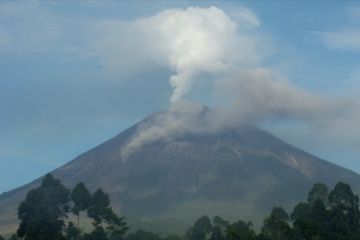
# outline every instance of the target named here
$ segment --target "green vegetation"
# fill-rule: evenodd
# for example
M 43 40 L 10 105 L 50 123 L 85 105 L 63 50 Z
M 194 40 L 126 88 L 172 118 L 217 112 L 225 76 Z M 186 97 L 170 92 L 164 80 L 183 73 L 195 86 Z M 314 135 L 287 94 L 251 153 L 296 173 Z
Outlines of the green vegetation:
M 164 237 L 154 233 L 142 230 L 127 234 L 128 228 L 124 218 L 116 215 L 111 206 L 109 197 L 101 188 L 91 194 L 84 184 L 80 183 L 71 191 L 64 186 L 59 180 L 55 179 L 49 174 L 44 177 L 40 187 L 30 190 L 18 209 L 18 216 L 20 223 L 17 233 L 11 236 L 10 240 L 146 240 L 323 240 L 360 240 L 360 220 L 359 197 L 355 195 L 348 184 L 339 181 L 330 193 L 327 186 L 321 183 L 315 184 L 308 195 L 307 201 L 296 205 L 290 215 L 281 207 L 274 207 L 269 215 L 265 217 L 260 232 L 256 233 L 251 222 L 240 220 L 231 223 L 216 215 L 212 220 L 207 216 L 200 217 L 186 232 L 183 236 L 171 235 Z M 93 228 L 85 233 L 80 227 L 80 214 L 85 214 L 92 222 Z M 76 224 L 68 220 L 70 213 L 78 219 Z M 0 240 L 5 239 L 0 236 Z
M 30 190 L 25 199 L 20 205 L 18 209 L 18 216 L 20 224 L 16 234 L 20 239 L 29 240 L 102 240 L 117 240 L 122 239 L 127 230 L 126 223 L 123 218 L 117 216 L 111 208 L 108 195 L 99 188 L 95 193 L 91 195 L 84 184 L 80 183 L 74 188 L 72 192 L 65 187 L 59 180 L 55 179 L 49 174 L 43 179 L 40 187 Z M 79 214 L 86 211 L 88 216 L 93 222 L 94 231 L 83 234 L 79 226 Z M 70 213 L 76 214 L 78 221 L 77 226 L 72 222 L 67 220 Z

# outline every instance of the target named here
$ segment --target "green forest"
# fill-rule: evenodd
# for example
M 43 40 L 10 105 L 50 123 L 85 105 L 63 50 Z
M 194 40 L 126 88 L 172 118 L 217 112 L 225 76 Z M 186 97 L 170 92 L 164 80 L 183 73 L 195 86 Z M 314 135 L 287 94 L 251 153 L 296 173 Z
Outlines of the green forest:
M 303 240 L 342 240 L 360 240 L 360 222 L 359 197 L 354 193 L 349 185 L 343 182 L 337 183 L 331 191 L 322 183 L 315 184 L 309 192 L 306 202 L 298 203 L 293 209 L 291 213 L 287 213 L 281 206 L 275 206 L 268 216 L 264 218 L 260 231 L 255 231 L 251 222 L 244 220 L 230 222 L 217 215 L 211 219 L 207 216 L 202 216 L 181 236 L 174 235 L 162 236 L 151 232 L 140 230 L 134 232 L 128 229 L 125 217 L 119 216 L 114 212 L 108 195 L 101 188 L 91 193 L 83 183 L 79 183 L 71 190 L 66 188 L 59 180 L 49 174 L 44 177 L 40 186 L 29 191 L 25 200 L 18 206 L 18 218 L 20 222 L 17 231 L 9 239 L 14 240 L 18 239 L 31 240 Z M 92 228 L 84 231 L 81 225 L 81 216 L 87 216 L 92 222 Z M 5 239 L 0 236 L 0 240 Z

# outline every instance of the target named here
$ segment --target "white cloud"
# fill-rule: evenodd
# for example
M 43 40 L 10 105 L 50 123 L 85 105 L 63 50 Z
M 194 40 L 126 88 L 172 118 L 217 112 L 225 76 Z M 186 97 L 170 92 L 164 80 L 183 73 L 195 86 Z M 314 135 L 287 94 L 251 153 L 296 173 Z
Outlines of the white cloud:
M 214 131 L 228 127 L 233 127 L 245 122 L 257 123 L 269 119 L 278 119 L 291 118 L 298 119 L 326 134 L 344 138 L 359 139 L 359 103 L 353 99 L 347 100 L 321 96 L 293 85 L 285 77 L 276 75 L 273 70 L 264 67 L 262 60 L 273 50 L 268 41 L 268 37 L 261 33 L 261 20 L 248 8 L 239 8 L 229 13 L 215 7 L 204 8 L 192 7 L 184 9 L 169 9 L 148 17 L 126 22 L 118 19 L 100 20 L 77 15 L 62 15 L 35 1 L 36 4 L 0 4 L 0 28 L 0 46 L 11 46 L 17 51 L 78 54 L 85 57 L 90 56 L 102 62 L 104 68 L 118 78 L 126 79 L 126 74 L 140 72 L 144 73 L 148 69 L 158 68 L 170 71 L 169 83 L 173 89 L 169 113 L 160 114 L 152 123 L 141 126 L 134 139 L 128 146 L 135 149 L 141 145 L 161 139 L 169 139 L 185 131 L 195 132 Z M 348 28 L 349 29 L 322 33 L 322 40 L 327 47 L 334 49 L 360 51 L 360 30 Z M 198 81 L 209 81 L 215 91 L 209 93 L 213 100 L 213 108 L 204 115 L 204 108 L 201 103 L 184 102 Z M 149 78 L 145 88 L 159 80 Z M 11 26 L 3 24 L 10 19 Z M 210 77 L 203 78 L 203 74 Z
M 360 29 L 347 29 L 345 30 L 340 30 L 322 33 L 321 38 L 326 47 L 330 48 L 331 49 L 346 50 L 351 51 L 360 51 Z
M 89 34 L 88 25 L 92 24 L 94 20 L 79 14 L 75 16 L 67 15 L 57 12 L 51 7 L 56 7 L 58 3 L 46 3 L 39 1 L 22 1 L 18 2 L 2 1 L 0 4 L 0 47 L 2 46 L 1 52 L 7 51 L 18 54 L 47 54 L 68 55 L 76 56 L 77 55 L 86 55 L 89 50 L 88 40 Z
M 243 7 L 239 7 L 231 11 L 229 14 L 234 21 L 238 24 L 239 29 L 244 30 L 246 30 L 260 27 L 261 23 L 259 19 L 254 12 L 248 9 Z
M 168 81 L 174 90 L 171 97 L 172 102 L 178 101 L 186 96 L 195 82 L 199 80 L 198 75 L 203 73 L 215 75 L 222 74 L 235 66 L 256 66 L 267 52 L 262 53 L 256 48 L 260 48 L 259 40 L 249 28 L 255 29 L 261 23 L 249 9 L 239 9 L 237 22 L 233 21 L 223 10 L 215 7 L 204 8 L 190 7 L 186 9 L 174 9 L 162 11 L 151 17 L 139 19 L 133 22 L 127 23 L 119 21 L 105 21 L 98 25 L 103 37 L 97 40 L 96 46 L 104 61 L 104 65 L 111 71 L 118 72 L 127 71 L 126 66 L 144 66 L 149 61 L 169 68 L 174 72 Z M 245 27 L 247 31 L 238 32 Z M 124 54 L 128 58 L 122 58 Z M 241 18 L 239 14 L 244 14 Z
M 174 70 L 175 74 L 171 76 L 170 83 L 174 88 L 172 99 L 173 104 L 168 112 L 158 115 L 150 122 L 140 126 L 135 136 L 124 149 L 125 154 L 144 145 L 161 139 L 168 140 L 185 132 L 202 132 L 217 131 L 226 128 L 232 128 L 250 122 L 255 124 L 271 119 L 293 119 L 300 120 L 320 131 L 338 133 L 337 129 L 356 128 L 355 124 L 358 119 L 358 102 L 354 101 L 321 96 L 293 85 L 283 76 L 275 74 L 273 70 L 262 67 L 263 49 L 261 48 L 262 36 L 257 30 L 261 23 L 250 10 L 239 10 L 236 21 L 224 12 L 215 7 L 202 9 L 198 8 L 189 8 L 185 10 L 168 10 L 151 17 L 136 21 L 133 26 L 137 29 L 137 37 L 144 40 L 145 53 L 151 53 L 159 63 L 164 64 Z M 186 94 L 198 79 L 196 75 L 203 72 L 215 75 L 214 85 L 215 95 L 215 104 L 204 115 L 204 107 L 198 103 L 178 101 L 186 98 Z M 240 28 L 242 20 L 246 27 Z
M 347 9 L 345 16 L 342 18 L 339 17 L 337 22 L 342 24 L 342 26 L 331 30 L 318 32 L 316 34 L 319 38 L 325 47 L 331 49 L 345 51 L 353 51 L 355 52 L 360 51 L 360 27 L 359 23 L 360 17 L 360 8 L 352 6 Z

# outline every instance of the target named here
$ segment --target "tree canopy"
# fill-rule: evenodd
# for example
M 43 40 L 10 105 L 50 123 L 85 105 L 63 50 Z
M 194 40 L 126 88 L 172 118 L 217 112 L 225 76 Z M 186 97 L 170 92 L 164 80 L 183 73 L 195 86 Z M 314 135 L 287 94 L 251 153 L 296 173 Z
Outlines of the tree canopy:
M 295 205 L 290 215 L 280 206 L 274 207 L 269 215 L 265 217 L 259 234 L 255 231 L 251 222 L 240 220 L 230 222 L 218 216 L 211 219 L 205 215 L 196 220 L 183 236 L 171 235 L 165 237 L 155 233 L 139 230 L 126 235 L 128 228 L 124 217 L 119 217 L 112 208 L 109 196 L 101 188 L 92 193 L 87 188 L 83 182 L 78 184 L 70 191 L 60 181 L 49 174 L 43 178 L 39 187 L 29 191 L 25 199 L 18 208 L 18 216 L 20 223 L 16 235 L 11 235 L 10 240 L 16 240 L 20 239 L 27 240 L 323 240 L 360 240 L 360 219 L 359 198 L 346 183 L 340 182 L 335 185 L 331 192 L 326 185 L 319 183 L 315 184 L 309 192 L 306 201 Z M 94 227 L 86 232 L 79 228 L 79 217 L 82 212 L 86 213 L 86 217 L 92 221 Z M 77 226 L 70 220 L 69 216 L 75 216 L 78 220 Z M 0 240 L 5 239 L 0 236 Z
M 41 185 L 37 188 L 30 190 L 25 199 L 20 205 L 18 209 L 18 216 L 20 223 L 17 232 L 17 236 L 25 240 L 86 240 L 91 239 L 102 240 L 121 240 L 128 229 L 123 217 L 119 217 L 112 209 L 108 195 L 103 190 L 98 189 L 92 196 L 83 183 L 78 183 L 72 191 L 71 191 L 62 184 L 60 180 L 54 178 L 51 174 L 47 174 L 42 180 Z M 75 226 L 74 223 L 68 220 L 70 212 L 79 218 L 79 215 L 81 211 L 87 212 L 87 216 L 94 220 L 94 228 L 92 232 L 83 234 L 79 226 Z M 15 235 L 11 237 L 15 239 Z

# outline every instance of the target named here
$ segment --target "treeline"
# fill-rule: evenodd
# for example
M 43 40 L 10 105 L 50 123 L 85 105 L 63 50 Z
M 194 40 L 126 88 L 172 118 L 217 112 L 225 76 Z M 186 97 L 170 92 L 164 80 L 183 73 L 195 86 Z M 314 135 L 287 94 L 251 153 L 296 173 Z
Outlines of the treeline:
M 173 236 L 162 238 L 149 232 L 139 231 L 131 236 L 130 240 L 237 240 L 360 240 L 360 222 L 359 199 L 353 192 L 348 184 L 340 182 L 335 185 L 334 189 L 330 192 L 327 186 L 321 183 L 315 184 L 308 195 L 307 201 L 296 205 L 290 215 L 281 207 L 274 207 L 269 216 L 264 218 L 260 232 L 256 233 L 251 222 L 240 220 L 231 223 L 216 215 L 211 221 L 209 217 L 205 216 L 198 219 L 188 230 L 185 235 L 181 237 Z
M 66 188 L 59 180 L 48 174 L 43 179 L 40 187 L 30 190 L 27 195 L 25 200 L 21 203 L 18 209 L 18 218 L 20 222 L 17 233 L 11 236 L 11 240 L 21 239 L 28 240 L 118 240 L 122 239 L 128 228 L 123 217 L 117 216 L 111 207 L 109 197 L 103 190 L 98 189 L 92 195 L 83 183 L 77 184 L 72 191 Z M 87 217 L 92 220 L 92 230 L 87 233 L 82 232 L 80 226 L 80 215 L 86 213 Z M 71 213 L 77 219 L 76 224 L 68 220 Z
M 48 174 L 43 180 L 41 186 L 28 192 L 25 200 L 18 207 L 18 216 L 20 223 L 17 233 L 9 239 L 14 240 L 20 239 L 29 240 L 322 240 L 360 240 L 360 222 L 359 199 L 348 184 L 341 182 L 337 183 L 331 192 L 326 185 L 321 183 L 315 184 L 308 195 L 307 201 L 297 204 L 289 215 L 282 207 L 274 207 L 269 215 L 264 218 L 260 232 L 256 233 L 251 222 L 239 220 L 232 223 L 218 216 L 211 219 L 206 216 L 199 218 L 187 231 L 183 236 L 172 235 L 165 237 L 146 231 L 139 230 L 134 233 L 127 233 L 128 229 L 124 218 L 117 216 L 110 205 L 109 196 L 100 189 L 91 194 L 83 183 L 79 183 L 71 192 L 61 182 Z M 85 214 L 92 222 L 92 228 L 85 232 L 81 230 L 80 215 Z M 70 214 L 75 215 L 76 223 L 68 220 Z

